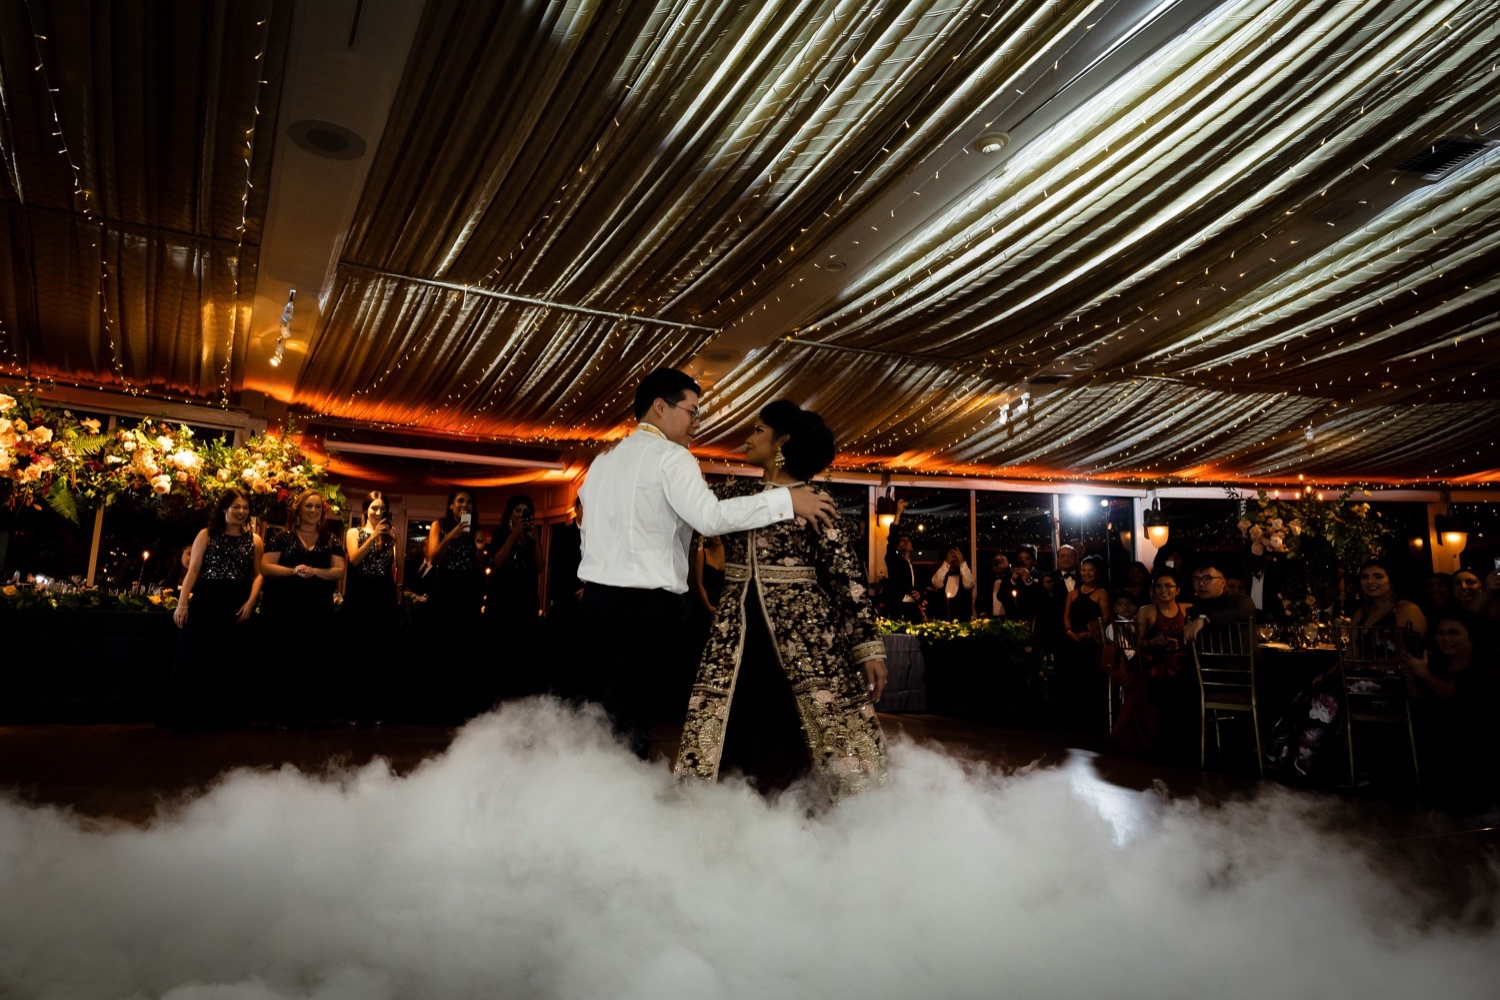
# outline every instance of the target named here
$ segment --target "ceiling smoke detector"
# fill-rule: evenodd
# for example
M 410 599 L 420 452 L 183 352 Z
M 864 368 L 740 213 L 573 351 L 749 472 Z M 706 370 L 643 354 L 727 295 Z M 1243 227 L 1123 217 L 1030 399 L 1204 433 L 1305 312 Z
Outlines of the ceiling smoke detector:
M 1002 131 L 995 131 L 982 134 L 974 142 L 975 148 L 982 153 L 991 155 L 1000 153 L 1008 144 L 1010 138 L 1008 134 Z
M 837 260 L 828 260 L 830 261 L 816 262 L 815 265 L 820 269 L 829 272 L 835 273 L 844 271 L 848 266 L 845 262 Z

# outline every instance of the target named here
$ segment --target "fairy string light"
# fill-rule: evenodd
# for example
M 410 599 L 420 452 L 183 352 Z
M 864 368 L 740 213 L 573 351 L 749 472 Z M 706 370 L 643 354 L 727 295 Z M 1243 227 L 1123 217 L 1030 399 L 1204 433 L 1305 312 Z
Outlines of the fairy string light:
M 235 343 L 240 325 L 241 271 L 245 243 L 249 226 L 250 199 L 253 186 L 253 165 L 255 146 L 261 112 L 260 104 L 262 89 L 268 85 L 263 77 L 265 53 L 270 43 L 270 8 L 268 4 L 265 17 L 255 22 L 255 26 L 262 29 L 259 47 L 253 58 L 255 69 L 255 84 L 252 91 L 250 126 L 245 133 L 243 161 L 245 169 L 244 186 L 240 199 L 240 218 L 236 230 L 236 248 L 230 271 L 232 286 L 229 321 L 222 352 L 223 360 L 219 371 L 218 390 L 220 408 L 229 408 Z

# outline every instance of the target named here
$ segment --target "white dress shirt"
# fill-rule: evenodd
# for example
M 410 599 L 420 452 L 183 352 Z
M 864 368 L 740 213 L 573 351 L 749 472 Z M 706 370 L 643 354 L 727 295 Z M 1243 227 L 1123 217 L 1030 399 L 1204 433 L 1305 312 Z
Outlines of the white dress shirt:
M 942 588 L 949 599 L 956 597 L 960 588 L 972 591 L 975 585 L 975 580 L 972 572 L 965 561 L 961 561 L 956 576 L 949 577 L 950 565 L 945 561 L 939 564 L 932 578 L 932 585 L 935 589 Z
M 666 439 L 650 424 L 640 424 L 635 432 L 595 459 L 578 493 L 582 503 L 582 559 L 578 573 L 579 580 L 618 587 L 664 590 L 682 595 L 687 589 L 689 547 L 693 531 L 710 537 L 767 526 L 793 517 L 790 490 L 781 486 L 758 494 L 721 501 L 708 489 L 696 460 L 687 449 Z
M 990 617 L 1007 617 L 1007 611 L 1002 598 L 1002 587 L 1009 587 L 1008 572 L 1007 576 L 996 580 L 992 583 Z

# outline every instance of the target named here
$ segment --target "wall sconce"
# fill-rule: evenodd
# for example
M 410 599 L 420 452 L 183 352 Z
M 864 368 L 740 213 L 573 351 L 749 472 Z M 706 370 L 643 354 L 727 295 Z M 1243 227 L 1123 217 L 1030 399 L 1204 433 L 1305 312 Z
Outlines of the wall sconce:
M 877 497 L 876 506 L 877 523 L 883 528 L 888 529 L 895 521 L 899 511 L 896 499 L 894 497 L 894 487 L 888 487 L 885 495 Z
M 1462 553 L 1467 544 L 1468 527 L 1460 518 L 1450 515 L 1437 515 L 1434 519 L 1434 524 L 1441 546 L 1445 549 L 1450 550 L 1456 555 Z
M 1170 528 L 1165 518 L 1161 513 L 1159 507 L 1159 500 L 1153 499 L 1151 506 L 1143 513 L 1143 524 L 1147 537 L 1153 546 L 1159 549 L 1165 546 L 1169 538 Z

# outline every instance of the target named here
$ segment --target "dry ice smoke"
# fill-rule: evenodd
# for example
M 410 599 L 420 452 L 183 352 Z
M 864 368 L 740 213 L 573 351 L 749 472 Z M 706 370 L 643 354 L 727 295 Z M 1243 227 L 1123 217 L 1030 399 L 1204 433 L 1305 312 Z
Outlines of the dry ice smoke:
M 403 779 L 378 764 L 328 777 L 242 771 L 143 828 L 94 824 L 56 810 L 0 802 L 0 997 L 339 998 L 554 997 L 667 998 L 981 997 L 986 998 L 1495 997 L 1500 970 L 1496 933 L 1419 918 L 1415 897 L 1345 842 L 1313 832 L 1318 799 L 1278 792 L 1216 810 L 1179 802 L 1123 823 L 1099 795 L 1082 795 L 1067 769 L 1009 777 L 969 771 L 941 753 L 898 740 L 889 787 L 812 816 L 794 796 L 769 805 L 740 784 L 679 788 L 661 765 L 642 765 L 612 743 L 597 719 L 536 700 L 472 722 L 445 753 Z

